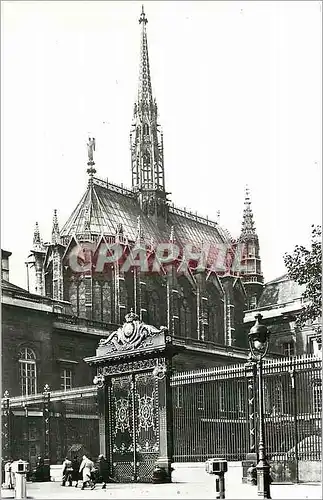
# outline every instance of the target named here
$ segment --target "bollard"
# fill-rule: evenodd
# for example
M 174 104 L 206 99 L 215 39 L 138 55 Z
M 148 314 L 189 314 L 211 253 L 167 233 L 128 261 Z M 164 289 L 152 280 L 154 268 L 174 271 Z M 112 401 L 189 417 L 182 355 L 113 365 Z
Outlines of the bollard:
M 212 474 L 216 476 L 216 499 L 225 499 L 225 480 L 224 475 L 228 469 L 226 460 L 222 458 L 214 458 L 206 461 L 205 468 L 207 473 Z
M 224 472 L 219 472 L 216 476 L 216 499 L 225 499 L 225 485 Z
M 27 499 L 26 482 L 26 477 L 28 470 L 28 466 L 29 466 L 28 462 L 21 460 L 20 461 L 16 462 L 15 473 L 15 499 Z

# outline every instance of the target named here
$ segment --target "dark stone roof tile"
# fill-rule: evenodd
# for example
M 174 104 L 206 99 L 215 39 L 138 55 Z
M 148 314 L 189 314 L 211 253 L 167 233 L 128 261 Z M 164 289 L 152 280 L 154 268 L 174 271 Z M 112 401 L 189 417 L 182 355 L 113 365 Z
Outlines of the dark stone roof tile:
M 305 287 L 297 284 L 296 282 L 290 279 L 288 275 L 284 275 L 276 280 L 274 280 L 266 284 L 265 285 L 264 289 L 259 301 L 258 307 L 266 307 L 284 304 L 299 299 L 304 291 Z
M 115 235 L 118 224 L 122 224 L 124 233 L 130 241 L 135 241 L 137 236 L 137 226 L 138 216 L 140 216 L 141 226 L 144 239 L 149 242 L 153 239 L 156 243 L 169 241 L 172 226 L 174 226 L 174 241 L 181 245 L 188 243 L 199 245 L 203 242 L 213 245 L 221 243 L 230 244 L 231 238 L 228 232 L 215 223 L 170 206 L 169 223 L 160 218 L 157 224 L 142 212 L 133 192 L 113 185 L 107 185 L 102 181 L 94 179 L 92 188 L 90 185 L 72 214 L 64 226 L 60 234 L 63 238 L 82 235 L 88 231 L 94 234 Z

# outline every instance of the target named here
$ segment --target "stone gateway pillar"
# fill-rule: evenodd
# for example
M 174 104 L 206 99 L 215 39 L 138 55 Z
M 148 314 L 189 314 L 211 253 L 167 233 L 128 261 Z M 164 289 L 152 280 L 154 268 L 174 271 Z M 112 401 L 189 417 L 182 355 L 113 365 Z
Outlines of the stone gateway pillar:
M 98 388 L 100 428 L 100 451 L 109 460 L 110 476 L 118 482 L 151 482 L 158 476 L 162 482 L 171 482 L 171 466 L 173 459 L 172 414 L 172 399 L 170 381 L 172 369 L 172 358 L 178 352 L 172 344 L 172 339 L 166 327 L 157 328 L 140 321 L 139 316 L 131 311 L 125 318 L 124 325 L 104 339 L 101 340 L 94 357 L 86 358 L 86 362 L 97 367 L 97 374 L 94 381 Z

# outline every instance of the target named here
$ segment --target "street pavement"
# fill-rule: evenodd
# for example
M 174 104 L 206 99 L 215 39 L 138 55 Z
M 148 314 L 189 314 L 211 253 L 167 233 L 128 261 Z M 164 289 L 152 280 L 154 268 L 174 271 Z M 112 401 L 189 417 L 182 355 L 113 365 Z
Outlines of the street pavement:
M 103 490 L 99 484 L 94 490 L 71 487 L 62 487 L 59 482 L 39 483 L 27 483 L 27 497 L 33 499 L 94 499 L 182 499 L 215 499 L 216 495 L 214 478 L 207 477 L 205 483 L 178 483 L 174 482 L 170 484 L 111 484 L 107 485 L 107 489 Z M 271 495 L 273 499 L 288 499 L 292 500 L 305 499 L 322 499 L 321 485 L 303 485 L 272 485 L 271 490 Z M 256 487 L 240 484 L 227 484 L 225 499 L 257 499 L 257 494 Z M 14 494 L 13 490 L 1 490 L 1 497 L 5 499 L 14 498 Z
M 51 470 L 52 477 L 57 480 L 45 483 L 27 483 L 27 497 L 33 499 L 69 499 L 73 500 L 90 499 L 145 499 L 149 500 L 160 499 L 216 499 L 215 477 L 206 473 L 203 464 L 192 464 L 174 464 L 174 471 L 172 475 L 173 482 L 169 484 L 134 483 L 126 484 L 114 483 L 108 484 L 106 490 L 102 490 L 102 484 L 97 484 L 94 490 L 71 487 L 61 487 L 61 469 L 56 470 L 56 474 Z M 273 499 L 290 500 L 307 499 L 311 500 L 322 499 L 322 493 L 321 484 L 277 484 L 271 485 L 271 495 Z M 241 483 L 242 470 L 241 464 L 231 462 L 225 477 L 225 499 L 257 499 L 257 487 Z M 14 498 L 14 491 L 2 489 L 1 497 L 5 499 Z

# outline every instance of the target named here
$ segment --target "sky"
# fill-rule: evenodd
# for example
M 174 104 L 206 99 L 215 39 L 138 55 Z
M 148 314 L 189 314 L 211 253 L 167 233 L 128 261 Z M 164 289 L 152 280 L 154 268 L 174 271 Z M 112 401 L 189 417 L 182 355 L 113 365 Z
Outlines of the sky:
M 321 224 L 322 114 L 322 1 L 208 1 L 145 1 L 145 7 L 153 91 L 157 101 L 163 130 L 166 186 L 176 206 L 193 210 L 216 221 L 218 209 L 221 223 L 236 238 L 241 230 L 245 185 L 249 185 L 265 280 L 269 281 L 285 273 L 283 254 L 292 251 L 296 244 L 310 245 L 311 224 Z M 87 188 L 87 137 L 96 137 L 95 161 L 98 177 L 131 187 L 129 136 L 138 83 L 140 39 L 139 17 L 142 2 L 132 1 L 11 1 L 2 1 L 1 170 L 1 247 L 12 252 L 10 260 L 10 281 L 26 288 L 25 261 L 30 252 L 35 221 L 38 221 L 44 241 L 50 241 L 53 212 L 57 208 L 61 228 Z

